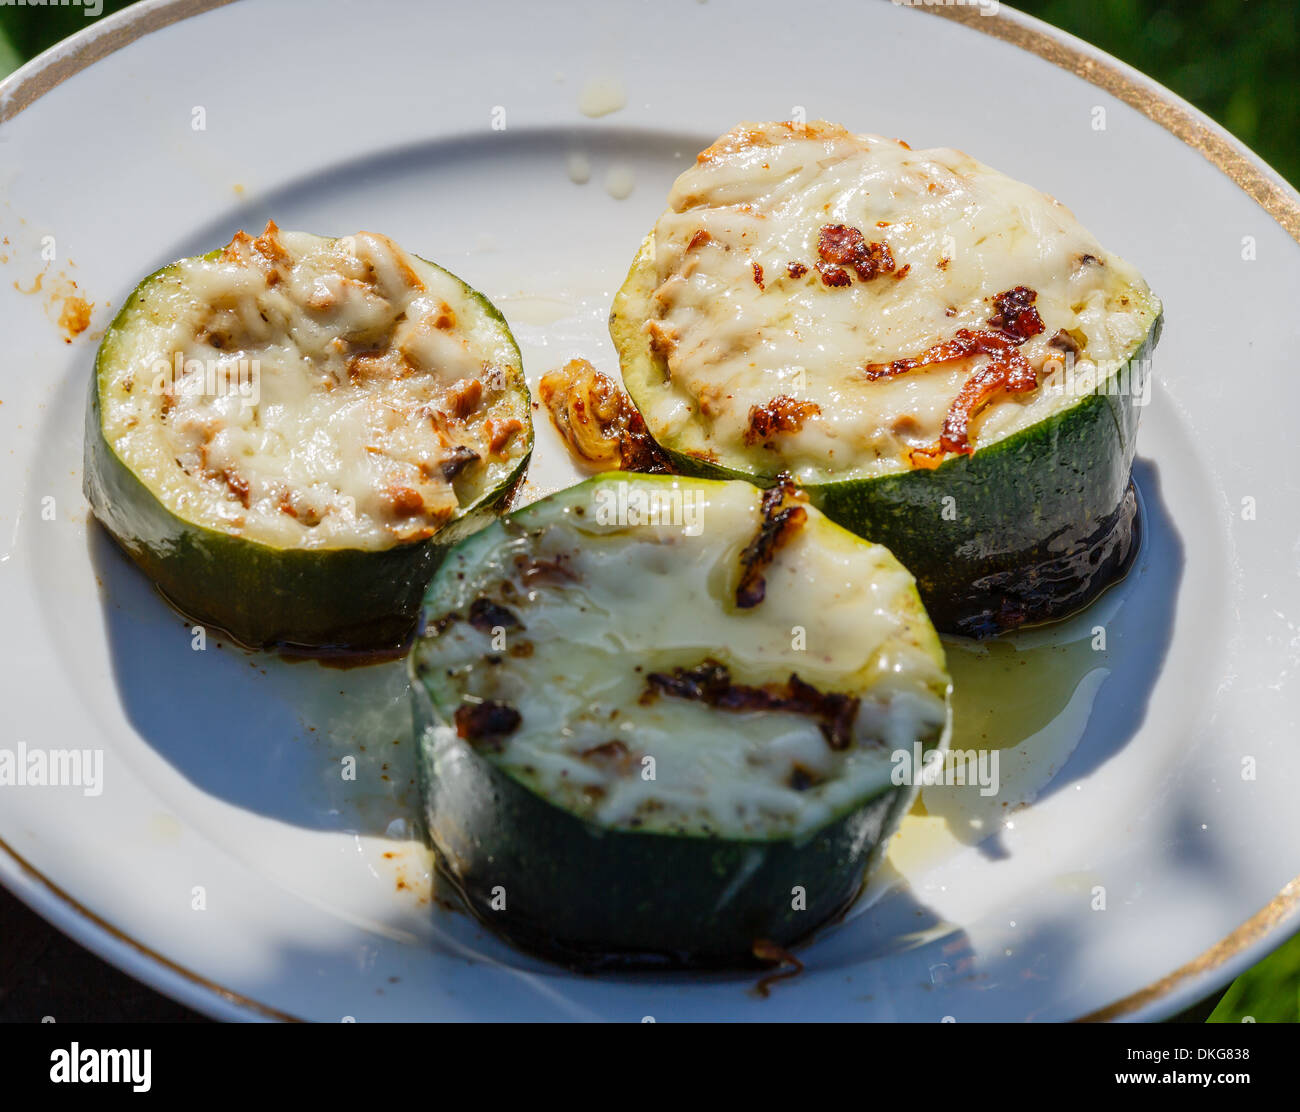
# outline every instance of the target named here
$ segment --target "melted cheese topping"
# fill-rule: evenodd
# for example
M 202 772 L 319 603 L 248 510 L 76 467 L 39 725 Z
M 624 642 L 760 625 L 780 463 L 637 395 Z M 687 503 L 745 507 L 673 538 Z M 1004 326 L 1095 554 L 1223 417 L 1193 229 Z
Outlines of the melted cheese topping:
M 626 378 L 655 438 L 706 458 L 744 461 L 762 475 L 789 467 L 804 481 L 853 475 L 871 476 L 907 469 L 910 450 L 935 444 L 950 406 L 970 374 L 989 360 L 983 355 L 871 381 L 863 366 L 917 356 L 963 329 L 990 330 L 994 296 L 1019 286 L 1034 289 L 1045 330 L 1019 348 L 1041 376 L 1037 391 L 996 397 L 971 423 L 974 448 L 995 442 L 1074 404 L 1080 391 L 1065 392 L 1062 351 L 1048 343 L 1063 328 L 1082 348 L 1072 369 L 1086 392 L 1132 354 L 1160 309 L 1135 268 L 1104 250 L 1061 203 L 954 150 L 912 151 L 899 141 L 847 132 L 834 124 L 743 124 L 714 143 L 678 180 L 615 308 L 615 336 L 624 358 Z M 818 269 L 821 228 L 843 224 L 890 249 L 894 270 L 864 280 L 844 266 L 842 285 L 827 285 Z M 783 396 L 805 403 L 801 428 L 777 432 L 762 445 L 749 432 L 751 411 Z
M 104 341 L 99 364 L 104 433 L 118 455 L 169 509 L 184 519 L 276 547 L 379 549 L 428 536 L 505 479 L 531 444 L 528 402 L 516 347 L 502 322 L 460 280 L 372 232 L 331 240 L 269 227 L 255 240 L 240 232 L 222 253 L 180 261 L 144 283 Z
M 734 605 L 742 553 L 761 525 L 760 492 L 748 484 L 607 474 L 555 495 L 485 530 L 455 552 L 439 577 L 413 661 L 449 721 L 456 706 L 483 700 L 507 704 L 521 714 L 519 727 L 483 753 L 547 800 L 606 827 L 765 839 L 804 834 L 890 788 L 891 753 L 940 738 L 948 721 L 942 649 L 917 598 L 912 578 L 884 548 L 855 538 L 809 507 L 807 521 L 765 570 L 766 598 L 750 610 Z M 648 674 L 695 668 L 710 657 L 729 668 L 734 685 L 784 684 L 793 673 L 822 692 L 860 697 L 849 747 L 834 751 L 813 717 L 786 710 L 732 711 L 665 694 L 645 698 Z M 602 512 L 623 503 L 647 509 L 652 491 L 665 507 L 658 523 L 630 524 L 634 515 Z M 523 627 L 506 624 L 499 613 L 471 625 L 470 608 L 480 598 L 504 607 Z M 434 743 L 455 747 L 455 730 L 448 724 Z

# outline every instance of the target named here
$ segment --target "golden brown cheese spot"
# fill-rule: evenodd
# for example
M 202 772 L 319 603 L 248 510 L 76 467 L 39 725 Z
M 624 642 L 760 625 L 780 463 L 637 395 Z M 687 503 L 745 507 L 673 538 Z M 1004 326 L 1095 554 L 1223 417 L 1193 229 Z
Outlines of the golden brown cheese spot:
M 772 441 L 777 434 L 795 432 L 801 430 L 807 418 L 820 414 L 820 408 L 815 402 L 798 400 L 786 394 L 775 398 L 764 405 L 752 407 L 749 413 L 749 424 L 744 436 L 745 443 L 750 446 L 760 443 L 769 448 L 773 447 Z
M 752 148 L 770 146 L 772 141 L 758 128 L 737 128 L 722 137 L 697 155 L 697 162 L 702 164 L 712 162 L 733 153 Z
M 280 230 L 274 221 L 268 220 L 263 232 L 255 239 L 240 229 L 222 251 L 221 260 L 255 268 L 262 272 L 268 287 L 273 287 L 283 280 L 288 267 L 292 265 L 291 256 L 280 239 Z
M 701 164 L 716 161 L 731 154 L 773 146 L 774 141 L 761 127 L 738 127 L 721 137 L 697 156 L 697 162 Z M 809 139 L 843 137 L 849 134 L 843 127 L 824 121 L 815 121 L 804 123 L 785 121 L 778 125 L 787 134 Z
M 237 231 L 227 245 L 222 249 L 221 261 L 228 262 L 241 263 L 247 260 L 252 242 L 252 238 L 243 229 Z
M 322 314 L 332 311 L 338 304 L 338 299 L 334 292 L 323 286 L 317 286 L 306 301 L 306 307 L 314 312 Z M 337 339 L 336 343 L 343 344 L 342 339 Z
M 263 232 L 255 239 L 251 241 L 251 248 L 264 258 L 267 262 L 275 266 L 291 263 L 290 255 L 279 238 L 279 228 L 273 221 L 268 220 Z
M 724 388 L 714 384 L 709 383 L 701 386 L 697 393 L 697 404 L 700 413 L 705 416 L 712 416 L 722 407 L 722 403 L 729 397 Z
M 1044 331 L 1044 324 L 1035 306 L 1037 292 L 1022 285 L 998 294 L 994 296 L 995 313 L 989 318 L 988 323 L 1018 343 L 1040 334 Z
M 653 353 L 666 360 L 674 352 L 676 345 L 676 334 L 669 328 L 658 321 L 652 320 L 647 323 L 646 328 L 650 347 Z
M 494 454 L 500 455 L 515 434 L 523 429 L 523 424 L 519 419 L 511 417 L 503 420 L 489 420 L 487 424 L 489 436 L 489 450 Z
M 318 509 L 302 500 L 290 489 L 284 488 L 279 495 L 278 506 L 280 511 L 307 526 L 313 526 L 320 522 L 322 515 Z
M 394 380 L 406 377 L 414 373 L 415 369 L 402 352 L 394 349 L 377 351 L 364 351 L 352 357 L 347 364 L 347 372 L 350 380 L 355 383 L 362 383 L 378 380 Z
M 448 391 L 447 399 L 450 413 L 454 418 L 462 420 L 470 416 L 479 405 L 483 395 L 482 383 L 477 379 L 460 379 Z
M 895 268 L 895 262 L 888 244 L 883 242 L 867 242 L 859 229 L 841 224 L 830 224 L 822 226 L 819 233 L 818 254 L 825 263 L 851 267 L 861 281 L 868 281 L 883 273 L 891 273 Z
M 947 453 L 970 454 L 975 450 L 969 439 L 969 423 L 981 409 L 999 395 L 1029 392 L 1039 387 L 1037 374 L 1017 346 L 1042 329 L 1042 323 L 1032 306 L 1034 292 L 1021 287 L 997 296 L 998 312 L 993 319 L 1007 325 L 1002 332 L 959 329 L 952 339 L 936 345 L 916 357 L 896 360 L 888 364 L 868 364 L 863 371 L 869 381 L 904 374 L 915 369 L 967 360 L 980 355 L 989 356 L 989 362 L 977 368 L 964 383 L 949 407 L 939 438 L 930 446 L 909 450 L 908 459 L 913 467 L 929 469 L 939 465 Z M 1028 336 L 1019 336 L 1020 331 L 1028 332 Z
M 229 491 L 242 506 L 247 509 L 250 505 L 250 488 L 248 483 L 243 477 L 229 469 L 222 469 L 218 472 L 209 474 L 213 477 L 223 482 Z
M 399 275 L 405 284 L 414 290 L 421 290 L 425 288 L 424 284 L 416 273 L 400 254 L 395 260 Z M 451 324 L 436 326 L 442 328 L 451 327 L 454 323 L 455 318 L 453 312 L 450 317 Z M 444 306 L 449 314 L 450 309 Z
M 848 272 L 841 267 L 830 265 L 824 262 L 819 262 L 815 264 L 824 285 L 833 288 L 841 288 L 851 285 L 852 280 Z
M 413 516 L 422 512 L 425 507 L 423 498 L 419 492 L 410 487 L 399 485 L 389 487 L 387 493 L 389 501 L 395 515 L 402 516 Z

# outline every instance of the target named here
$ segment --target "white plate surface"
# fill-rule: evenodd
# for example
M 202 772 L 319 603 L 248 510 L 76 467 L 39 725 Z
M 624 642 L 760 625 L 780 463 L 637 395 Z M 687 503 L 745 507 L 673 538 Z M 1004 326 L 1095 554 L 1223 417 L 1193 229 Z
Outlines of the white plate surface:
M 1011 43 L 891 3 L 661 0 L 655 3 L 298 4 L 266 0 L 203 12 L 137 38 L 69 77 L 0 126 L 0 233 L 8 357 L 0 371 L 0 585 L 5 723 L 0 748 L 81 746 L 103 751 L 103 790 L 0 786 L 0 879 L 73 937 L 176 998 L 219 1017 L 283 1014 L 316 1020 L 516 1018 L 711 1019 L 1068 1019 L 1111 1006 L 1194 961 L 1267 905 L 1273 910 L 1227 948 L 1121 1011 L 1150 1019 L 1187 1005 L 1261 956 L 1300 920 L 1280 892 L 1300 872 L 1297 726 L 1300 599 L 1294 446 L 1300 247 L 1270 215 L 1200 153 L 1115 97 Z M 1167 319 L 1138 448 L 1146 543 L 1133 575 L 1070 625 L 1019 639 L 1005 670 L 1020 668 L 1056 701 L 1046 719 L 1026 703 L 1026 684 L 1002 683 L 983 705 L 1011 724 L 998 799 L 936 790 L 894 843 L 888 865 L 855 915 L 803 952 L 808 971 L 759 999 L 750 976 L 579 977 L 521 956 L 431 900 L 427 856 L 403 826 L 415 807 L 403 676 L 395 665 L 347 672 L 191 643 L 191 632 L 90 522 L 80 490 L 83 410 L 96 338 L 140 276 L 264 222 L 330 234 L 373 228 L 456 271 L 504 310 L 520 340 L 530 381 L 573 355 L 616 366 L 604 322 L 612 296 L 674 177 L 703 145 L 738 121 L 803 114 L 929 146 L 956 146 L 1063 199 L 1106 246 L 1136 263 L 1165 302 Z M 567 485 L 576 475 L 543 418 L 526 498 Z M 91 330 L 69 343 L 56 322 L 72 281 L 94 307 Z M 176 6 L 149 2 L 92 29 L 106 41 Z M 338 775 L 346 754 L 361 759 L 357 782 Z M 1112 62 L 1135 87 L 1183 105 Z M 590 181 L 572 180 L 573 155 L 590 163 Z M 5 83 L 10 97 L 48 58 Z M 598 119 L 579 110 L 626 100 Z M 1041 28 L 1002 9 L 1009 26 Z

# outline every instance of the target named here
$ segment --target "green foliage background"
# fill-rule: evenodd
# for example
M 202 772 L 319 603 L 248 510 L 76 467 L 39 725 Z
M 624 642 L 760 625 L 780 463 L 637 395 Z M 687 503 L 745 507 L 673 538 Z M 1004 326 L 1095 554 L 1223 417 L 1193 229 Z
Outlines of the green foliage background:
M 1188 100 L 1223 125 L 1296 185 L 1300 184 L 1300 3 L 1294 0 L 1019 0 L 1012 6 L 1064 30 L 1125 61 Z
M 1300 0 L 1019 0 L 1013 6 L 1074 35 L 1133 65 L 1206 112 L 1258 153 L 1294 185 L 1300 184 Z M 1238 1022 L 1249 1016 L 1258 1022 L 1300 1022 L 1300 934 L 1236 980 L 1220 998 L 1210 998 L 1178 1018 L 1186 1022 Z M 82 7 L 0 6 L 0 76 L 61 39 L 87 26 L 90 21 Z M 123 0 L 103 0 L 104 16 L 129 5 Z

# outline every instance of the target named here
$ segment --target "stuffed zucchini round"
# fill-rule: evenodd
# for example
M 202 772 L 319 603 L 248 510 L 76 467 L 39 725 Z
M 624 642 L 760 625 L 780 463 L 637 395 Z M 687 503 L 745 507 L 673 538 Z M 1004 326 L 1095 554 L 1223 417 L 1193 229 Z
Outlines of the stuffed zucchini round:
M 1086 604 L 1125 571 L 1135 552 L 1135 501 L 1130 478 L 1139 406 L 1149 395 L 1148 358 L 1160 334 L 1161 305 L 1132 266 L 1104 250 L 1060 203 L 953 150 L 913 151 L 900 141 L 853 134 L 831 123 L 742 125 L 718 140 L 674 183 L 669 207 L 646 239 L 614 304 L 611 327 L 627 389 L 653 437 L 685 473 L 766 483 L 791 471 L 821 510 L 853 531 L 885 545 L 912 571 L 937 628 L 977 636 L 1060 617 Z
M 897 757 L 947 744 L 949 683 L 943 652 L 907 571 L 885 550 L 833 524 L 787 483 L 764 492 L 747 483 L 607 472 L 509 515 L 457 546 L 433 578 L 410 659 L 427 826 L 441 864 L 481 921 L 522 947 L 576 967 L 753 965 L 769 948 L 798 942 L 849 905 L 913 797 Z
M 177 262 L 148 277 L 131 295 L 101 341 L 90 395 L 85 440 L 85 491 L 96 516 L 170 601 L 189 617 L 222 628 L 243 645 L 368 651 L 400 646 L 410 635 L 439 551 L 489 520 L 525 469 L 532 443 L 530 404 L 517 346 L 497 309 L 453 275 L 371 232 L 331 240 L 268 226 L 257 239 L 240 232 L 223 250 Z

